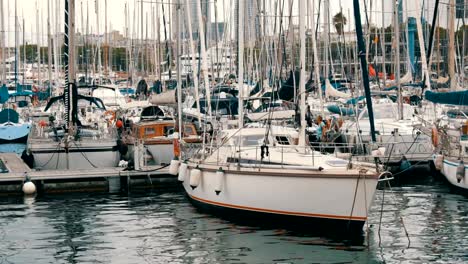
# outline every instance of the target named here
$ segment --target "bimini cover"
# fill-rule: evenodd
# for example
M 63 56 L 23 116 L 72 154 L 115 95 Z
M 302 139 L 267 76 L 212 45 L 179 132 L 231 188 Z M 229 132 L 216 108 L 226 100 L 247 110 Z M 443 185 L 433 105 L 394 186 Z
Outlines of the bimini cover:
M 437 104 L 441 104 L 456 105 L 464 106 L 468 105 L 468 90 L 463 91 L 443 92 L 438 92 L 426 91 L 425 94 L 425 98 L 429 101 Z
M 9 122 L 14 123 L 18 123 L 19 121 L 19 115 L 15 110 L 11 109 L 5 109 L 0 112 L 0 124 L 3 124 Z

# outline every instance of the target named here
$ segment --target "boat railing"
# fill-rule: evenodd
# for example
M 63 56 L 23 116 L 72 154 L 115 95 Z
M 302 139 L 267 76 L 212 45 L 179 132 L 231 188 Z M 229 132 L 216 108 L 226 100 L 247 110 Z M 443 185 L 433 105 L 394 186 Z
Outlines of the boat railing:
M 47 123 L 41 122 L 43 123 L 33 123 L 31 127 L 29 138 L 35 140 L 47 140 L 51 139 L 56 138 L 56 141 L 63 138 L 64 133 L 63 126 L 58 125 L 54 127 L 49 126 Z M 110 139 L 108 140 L 116 139 L 118 135 L 117 129 L 110 127 L 99 126 L 97 127 L 93 127 L 88 129 L 84 127 L 79 128 L 79 133 L 76 134 L 79 136 L 74 138 L 92 138 L 95 140 L 103 140 Z
M 408 158 L 416 158 L 432 154 L 432 149 L 427 149 L 415 148 L 414 142 L 387 142 L 384 146 L 371 143 L 313 143 L 307 146 L 287 145 L 244 146 L 242 147 L 232 145 L 214 146 L 208 146 L 203 150 L 201 145 L 195 146 L 199 149 L 191 152 L 192 157 L 196 152 L 204 163 L 213 165 L 222 166 L 249 164 L 254 167 L 266 164 L 280 165 L 284 165 L 319 166 L 324 162 L 324 157 L 332 157 L 339 160 L 349 163 L 358 161 L 374 163 L 376 159 L 383 164 L 388 161 L 402 158 L 405 154 Z M 297 154 L 298 160 L 291 160 L 290 154 Z M 398 151 L 403 149 L 405 152 Z
M 325 156 L 333 156 L 338 159 L 342 159 L 350 161 L 353 156 L 356 156 L 350 152 L 341 152 L 337 151 L 330 153 L 326 152 L 324 146 L 318 148 L 315 146 L 305 146 L 301 147 L 296 145 L 283 145 L 247 146 L 242 147 L 231 145 L 213 146 L 205 148 L 206 153 L 205 153 L 204 157 L 211 157 L 209 158 L 203 159 L 205 164 L 210 164 L 220 166 L 227 166 L 237 164 L 240 166 L 244 164 L 248 164 L 253 167 L 267 164 L 274 165 L 282 165 L 319 166 Z M 340 147 L 344 150 L 358 149 L 360 144 L 341 144 L 336 148 Z M 287 156 L 295 153 L 300 159 L 291 163 L 289 157 Z M 203 151 L 200 147 L 197 151 Z M 367 146 L 365 149 L 369 149 Z

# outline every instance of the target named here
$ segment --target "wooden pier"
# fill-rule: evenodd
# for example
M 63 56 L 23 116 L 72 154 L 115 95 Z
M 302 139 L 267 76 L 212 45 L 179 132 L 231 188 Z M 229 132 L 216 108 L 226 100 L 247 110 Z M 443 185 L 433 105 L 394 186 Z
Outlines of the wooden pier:
M 127 170 L 121 167 L 109 168 L 101 168 L 82 170 L 38 170 L 30 169 L 23 161 L 20 157 L 13 153 L 0 153 L 0 161 L 3 166 L 4 173 L 0 173 L 0 196 L 2 193 L 21 192 L 21 187 L 27 176 L 38 188 L 38 192 L 87 190 L 107 190 L 113 192 L 123 191 L 135 187 L 143 187 L 145 188 L 173 186 L 177 185 L 177 177 L 168 174 L 168 166 L 147 166 L 143 167 L 138 170 Z

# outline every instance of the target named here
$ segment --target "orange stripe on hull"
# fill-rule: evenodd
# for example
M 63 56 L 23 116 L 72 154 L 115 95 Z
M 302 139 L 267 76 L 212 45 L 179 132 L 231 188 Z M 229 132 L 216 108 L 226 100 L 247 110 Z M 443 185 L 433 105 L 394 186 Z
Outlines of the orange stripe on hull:
M 253 211 L 267 213 L 279 214 L 284 215 L 301 216 L 305 217 L 324 218 L 334 219 L 347 220 L 351 220 L 366 221 L 367 217 L 346 216 L 342 216 L 322 214 L 317 214 L 297 212 L 292 212 L 275 210 L 259 208 L 242 206 L 222 203 L 208 200 L 193 196 L 189 194 L 191 198 L 200 202 L 225 207 L 237 209 Z

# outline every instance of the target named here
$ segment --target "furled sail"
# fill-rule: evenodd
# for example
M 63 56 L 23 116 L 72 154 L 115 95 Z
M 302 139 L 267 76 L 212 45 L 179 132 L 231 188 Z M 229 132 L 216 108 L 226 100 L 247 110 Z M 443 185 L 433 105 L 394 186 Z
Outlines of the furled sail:
M 332 86 L 328 78 L 327 80 L 326 78 L 325 83 L 325 87 L 326 85 L 325 91 L 325 95 L 328 97 L 333 97 L 346 98 L 350 98 L 351 96 L 351 95 L 337 90 Z

